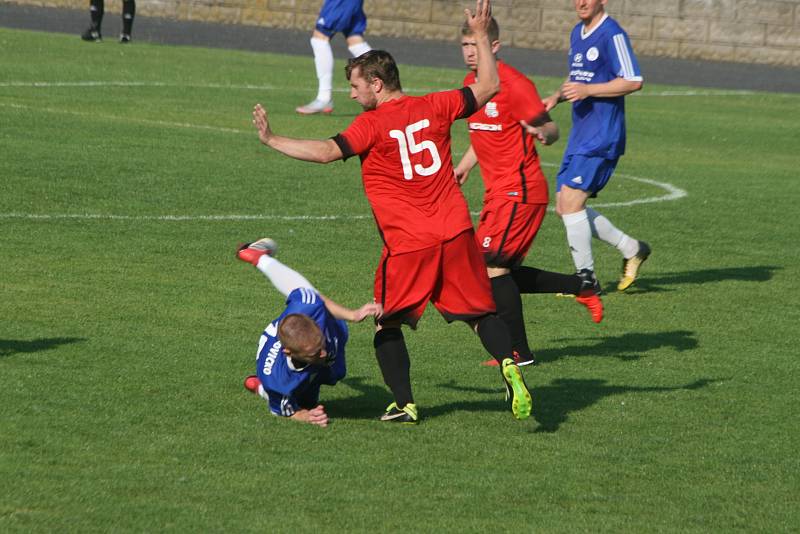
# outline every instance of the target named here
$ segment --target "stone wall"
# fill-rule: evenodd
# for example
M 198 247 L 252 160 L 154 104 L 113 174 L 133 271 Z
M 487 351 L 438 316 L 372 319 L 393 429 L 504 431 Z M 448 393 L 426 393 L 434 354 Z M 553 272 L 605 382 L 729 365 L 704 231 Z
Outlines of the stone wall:
M 663 57 L 730 61 L 800 67 L 800 0 L 609 0 L 607 11 L 622 23 L 632 39 L 637 54 Z M 137 0 L 137 14 L 178 19 L 311 30 L 323 0 Z M 455 38 L 462 19 L 463 8 L 470 4 L 469 0 L 365 0 L 365 10 L 368 16 L 368 35 L 447 40 Z M 494 0 L 494 13 L 501 27 L 501 38 L 504 44 L 527 48 L 565 50 L 568 46 L 568 32 L 577 21 L 571 0 Z M 89 0 L 0 0 L 31 5 L 88 9 Z M 106 10 L 120 12 L 121 0 L 106 0 Z

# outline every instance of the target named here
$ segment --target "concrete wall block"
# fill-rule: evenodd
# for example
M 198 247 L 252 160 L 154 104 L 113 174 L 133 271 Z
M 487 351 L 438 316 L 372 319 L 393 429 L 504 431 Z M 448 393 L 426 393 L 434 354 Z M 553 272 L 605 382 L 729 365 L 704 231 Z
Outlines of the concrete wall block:
M 399 37 L 403 36 L 403 23 L 394 20 L 375 18 L 368 18 L 367 34 L 367 38 L 371 35 L 394 37 Z
M 733 44 L 764 45 L 766 38 L 766 24 L 755 23 L 751 23 L 711 21 L 709 27 L 709 42 L 717 44 Z
M 800 57 L 795 50 L 787 49 L 778 49 L 770 47 L 736 47 L 737 56 L 736 61 L 751 63 L 757 63 L 788 67 L 796 67 L 800 66 Z
M 738 0 L 736 7 L 736 16 L 737 20 L 749 22 L 764 22 L 780 24 L 791 24 L 794 8 L 796 7 L 795 3 L 767 0 Z
M 653 38 L 659 40 L 689 41 L 696 42 L 706 42 L 708 39 L 708 31 L 709 21 L 704 19 L 690 18 L 692 19 L 676 19 L 660 17 L 655 17 L 653 24 Z
M 621 15 L 620 17 L 616 17 L 616 19 L 627 33 L 632 40 L 650 39 L 653 35 L 654 21 L 654 17 L 639 15 Z
M 735 61 L 737 57 L 735 46 L 727 44 L 710 44 L 688 43 L 680 43 L 679 48 L 679 57 L 685 59 L 706 60 L 729 61 Z
M 364 8 L 369 17 L 373 17 L 392 20 L 426 22 L 431 20 L 431 14 L 432 0 L 405 0 L 401 1 L 389 0 L 371 0 L 369 3 L 365 2 Z
M 631 14 L 657 16 L 678 17 L 680 10 L 680 0 L 625 0 L 624 6 L 618 5 L 621 4 L 620 0 L 611 0 L 607 6 L 607 11 L 613 15 Z
M 542 8 L 532 5 L 514 5 L 505 17 L 501 18 L 497 17 L 501 27 L 501 37 L 505 29 L 512 30 L 533 31 L 537 31 L 541 28 L 542 12 Z
M 634 43 L 634 50 L 638 57 L 645 56 L 655 56 L 675 58 L 679 56 L 679 42 L 675 41 L 661 40 L 648 40 Z M 647 78 L 647 74 L 646 70 L 643 74 L 646 80 Z
M 719 20 L 734 20 L 736 17 L 736 0 L 683 0 L 679 14 L 680 17 L 688 19 L 693 18 L 703 18 Z
M 547 9 L 543 9 L 540 30 L 545 33 L 563 33 L 568 44 L 570 31 L 580 21 L 574 17 L 574 13 L 570 14 L 563 11 L 558 11 Z
M 796 27 L 788 26 L 779 26 L 767 25 L 767 36 L 766 43 L 768 46 L 781 47 L 786 47 L 795 48 L 794 52 L 800 57 L 800 32 Z

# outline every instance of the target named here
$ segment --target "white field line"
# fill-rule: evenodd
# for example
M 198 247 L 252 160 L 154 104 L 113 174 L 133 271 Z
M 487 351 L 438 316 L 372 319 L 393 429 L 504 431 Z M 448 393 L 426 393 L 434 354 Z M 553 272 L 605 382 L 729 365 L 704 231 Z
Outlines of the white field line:
M 273 85 L 203 83 L 195 84 L 156 82 L 118 81 L 79 81 L 73 82 L 21 81 L 0 82 L 0 87 L 60 88 L 81 87 L 152 87 L 214 89 L 265 91 L 287 90 L 292 89 Z M 634 93 L 629 96 L 640 97 L 713 97 L 736 96 L 750 96 L 759 94 L 755 91 L 743 90 L 710 90 L 686 90 L 646 91 Z M 413 87 L 404 89 L 412 93 L 425 93 L 443 90 L 451 87 Z M 336 88 L 332 91 L 339 93 L 347 93 L 350 89 L 344 88 Z
M 147 215 L 140 216 L 130 215 L 81 213 L 71 214 L 36 214 L 12 212 L 10 213 L 0 213 L 0 219 L 59 220 L 103 220 L 136 221 L 233 221 L 266 220 L 298 221 L 353 220 L 371 219 L 373 215 L 281 215 L 277 214 L 257 215 L 236 214 L 224 215 Z M 70 110 L 38 107 L 9 103 L 0 103 L 0 107 L 5 107 L 43 112 L 84 116 L 159 126 L 197 129 L 230 133 L 252 135 L 253 131 L 195 124 L 122 117 Z M 650 179 L 617 173 L 616 176 L 655 186 L 666 191 L 665 195 L 642 198 L 623 202 L 593 204 L 594 207 L 623 207 L 641 204 L 676 200 L 688 195 L 685 191 L 671 184 Z M 559 165 L 543 162 L 543 166 L 556 167 Z M 75 82 L 82 84 L 95 84 L 107 82 Z M 6 86 L 17 82 L 4 82 L 0 86 Z M 239 86 L 249 88 L 253 86 Z M 478 215 L 477 211 L 472 215 Z

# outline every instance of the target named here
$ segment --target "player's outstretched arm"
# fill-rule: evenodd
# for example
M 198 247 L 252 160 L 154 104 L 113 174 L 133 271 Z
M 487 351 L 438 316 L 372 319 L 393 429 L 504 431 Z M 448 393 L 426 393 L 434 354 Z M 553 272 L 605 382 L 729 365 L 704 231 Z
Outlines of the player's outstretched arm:
M 477 108 L 482 108 L 500 89 L 500 82 L 495 57 L 492 52 L 488 34 L 488 28 L 492 18 L 490 0 L 476 0 L 476 7 L 474 13 L 467 9 L 465 13 L 468 25 L 476 40 L 476 44 L 478 59 L 477 63 L 476 82 L 469 86 L 475 96 Z
M 565 100 L 560 86 L 555 92 L 548 97 L 543 99 L 542 101 L 545 107 L 545 110 L 549 112 L 559 104 Z M 567 78 L 564 83 L 569 82 L 569 78 Z
M 295 421 L 312 424 L 322 427 L 327 427 L 329 420 L 328 416 L 324 409 L 324 405 L 319 405 L 311 409 L 301 409 L 295 412 L 290 418 Z
M 459 185 L 463 185 L 468 180 L 469 174 L 476 164 L 478 163 L 478 159 L 471 144 L 464 154 L 462 158 L 454 170 L 454 173 L 456 181 Z
M 327 297 L 320 294 L 323 301 L 328 312 L 336 318 L 353 322 L 360 322 L 370 316 L 378 318 L 382 315 L 383 310 L 381 305 L 373 302 L 367 303 L 355 310 L 346 307 L 339 304 Z
M 608 98 L 622 96 L 632 93 L 641 89 L 643 85 L 642 81 L 627 80 L 624 78 L 619 77 L 606 83 L 589 84 L 578 82 L 565 82 L 562 86 L 560 91 L 564 99 L 573 102 L 579 101 L 589 97 Z
M 341 159 L 343 155 L 338 145 L 332 139 L 322 140 L 299 139 L 276 135 L 271 130 L 266 109 L 260 104 L 256 104 L 253 111 L 253 122 L 258 132 L 261 143 L 288 156 L 299 160 L 320 163 L 327 163 Z

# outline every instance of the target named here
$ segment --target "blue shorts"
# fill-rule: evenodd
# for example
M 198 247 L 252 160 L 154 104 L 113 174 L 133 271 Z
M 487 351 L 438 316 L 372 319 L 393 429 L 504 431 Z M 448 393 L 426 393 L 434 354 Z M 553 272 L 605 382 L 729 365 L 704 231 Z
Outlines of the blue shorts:
M 363 10 L 363 0 L 325 0 L 318 17 L 315 29 L 330 38 L 337 33 L 342 33 L 346 38 L 355 35 L 363 35 L 366 29 L 367 20 Z
M 559 170 L 556 182 L 556 191 L 560 191 L 561 187 L 564 186 L 589 192 L 593 197 L 604 188 L 611 177 L 618 162 L 618 158 L 611 159 L 573 154 L 565 157 Z

